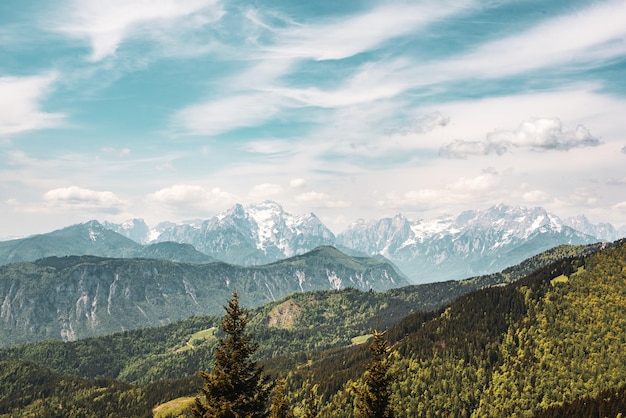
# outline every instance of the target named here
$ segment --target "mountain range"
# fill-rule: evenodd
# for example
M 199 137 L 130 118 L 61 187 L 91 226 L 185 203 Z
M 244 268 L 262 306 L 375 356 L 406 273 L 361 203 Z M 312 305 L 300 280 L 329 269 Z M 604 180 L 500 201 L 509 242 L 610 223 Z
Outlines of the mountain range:
M 409 285 L 407 281 L 385 258 L 359 258 L 349 257 L 332 247 L 319 247 L 311 252 L 267 265 L 242 267 L 220 262 L 197 264 L 138 258 L 128 259 L 87 256 L 50 257 L 28 263 L 13 263 L 0 267 L 0 346 L 49 338 L 70 340 L 138 328 L 157 326 L 201 314 L 216 314 L 221 312 L 223 302 L 235 290 L 241 293 L 241 301 L 248 306 L 258 306 L 296 292 L 350 288 L 380 291 Z
M 402 215 L 370 221 L 357 220 L 336 236 L 313 214 L 295 216 L 286 212 L 278 203 L 268 201 L 247 206 L 238 205 L 207 220 L 195 220 L 176 223 L 164 222 L 151 229 L 142 219 L 134 219 L 121 224 L 92 221 L 48 233 L 15 240 L 0 242 L 0 264 L 35 260 L 51 256 L 80 255 L 121 258 L 151 258 L 194 263 L 205 263 L 218 260 L 228 263 L 246 266 L 266 264 L 308 252 L 319 246 L 333 246 L 350 255 L 359 256 L 381 255 L 394 263 L 414 283 L 422 283 L 461 279 L 473 276 L 494 273 L 550 248 L 564 244 L 574 245 L 616 240 L 626 235 L 626 228 L 616 229 L 608 223 L 593 224 L 584 216 L 563 219 L 540 208 L 513 207 L 502 204 L 483 210 L 466 211 L 456 216 L 449 215 L 430 220 L 411 220 Z
M 576 245 L 604 241 L 613 241 L 626 236 L 626 227 L 618 230 L 608 223 L 593 224 L 584 216 L 562 219 L 540 207 L 532 208 L 515 207 L 502 204 L 481 211 L 466 211 L 457 216 L 444 216 L 430 220 L 410 220 L 399 213 L 396 217 L 369 221 L 357 220 L 336 236 L 314 214 L 295 216 L 286 212 L 275 201 L 246 206 L 238 205 L 210 219 L 176 223 L 167 222 L 150 229 L 143 221 L 137 219 L 123 224 L 105 224 L 105 227 L 144 244 L 172 241 L 189 244 L 203 253 L 224 261 L 244 265 L 267 263 L 308 251 L 319 245 L 332 245 L 351 255 L 382 255 L 397 265 L 414 284 L 457 279 L 496 272 L 555 246 L 565 244 Z
M 47 257 L 56 256 L 60 257 L 72 255 L 93 255 L 102 257 L 125 258 L 150 258 L 193 263 L 206 263 L 215 261 L 215 259 L 198 251 L 191 245 L 182 243 L 167 242 L 144 245 L 138 243 L 106 227 L 102 224 L 95 220 L 82 224 L 74 225 L 45 234 L 35 235 L 30 237 L 0 242 L 0 265 L 12 263 L 33 261 Z

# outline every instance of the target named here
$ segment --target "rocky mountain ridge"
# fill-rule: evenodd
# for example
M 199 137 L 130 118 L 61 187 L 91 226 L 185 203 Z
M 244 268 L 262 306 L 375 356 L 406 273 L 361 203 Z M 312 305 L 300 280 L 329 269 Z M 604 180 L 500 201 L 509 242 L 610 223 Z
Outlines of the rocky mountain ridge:
M 487 209 L 466 211 L 456 216 L 444 216 L 430 220 L 410 220 L 402 215 L 370 221 L 359 220 L 351 224 L 342 232 L 335 235 L 313 214 L 298 217 L 287 213 L 276 202 L 265 202 L 258 205 L 243 206 L 239 205 L 206 221 L 183 222 L 179 224 L 163 223 L 154 228 L 143 238 L 144 242 L 156 242 L 169 240 L 191 244 L 199 250 L 221 260 L 246 265 L 269 262 L 307 251 L 318 245 L 333 245 L 348 253 L 367 255 L 382 255 L 393 262 L 416 283 L 458 279 L 495 272 L 555 246 L 563 244 L 586 244 L 601 241 L 613 241 L 626 235 L 626 229 L 617 231 L 612 225 L 605 223 L 594 225 L 583 216 L 563 220 L 540 207 L 530 208 L 516 207 L 500 204 Z M 135 230 L 131 228 L 126 236 L 130 237 Z M 139 223 L 144 232 L 150 228 Z
M 313 251 L 268 265 L 243 267 L 217 262 L 206 264 L 192 264 L 150 259 L 115 259 L 90 256 L 52 257 L 29 263 L 15 263 L 0 267 L 0 346 L 51 338 L 68 340 L 138 328 L 157 326 L 201 314 L 220 314 L 223 303 L 236 289 L 241 295 L 242 303 L 253 308 L 296 292 L 350 288 L 381 291 L 410 284 L 383 258 L 358 258 L 350 257 L 331 247 L 319 247 Z
M 415 283 L 422 283 L 464 278 L 496 272 L 550 248 L 564 244 L 586 244 L 601 241 L 612 241 L 626 235 L 626 230 L 618 230 L 606 223 L 594 225 L 584 216 L 564 220 L 540 207 L 531 208 L 515 207 L 502 204 L 483 210 L 466 211 L 456 216 L 449 215 L 430 220 L 410 220 L 402 215 L 370 221 L 358 220 L 336 236 L 313 214 L 295 216 L 288 213 L 277 203 L 268 201 L 260 204 L 246 206 L 238 205 L 209 219 L 176 223 L 164 222 L 150 229 L 142 219 L 136 219 L 120 224 L 93 221 L 45 234 L 17 240 L 0 242 L 0 264 L 21 261 L 33 261 L 43 257 L 86 254 L 104 257 L 133 258 L 140 257 L 199 263 L 209 262 L 215 259 L 238 265 L 262 265 L 307 252 L 321 245 L 334 246 L 351 255 L 366 256 L 382 255 L 394 263 Z
M 30 237 L 0 242 L 0 264 L 35 261 L 46 257 L 76 255 L 93 255 L 103 257 L 126 258 L 150 258 L 193 263 L 208 263 L 216 260 L 206 254 L 197 251 L 193 246 L 183 243 L 167 242 L 142 245 L 127 237 L 122 235 L 111 229 L 112 224 L 102 224 L 97 221 L 93 220 L 82 224 L 73 225 L 47 234 L 35 235 Z M 136 221 L 133 225 L 141 225 L 142 222 Z M 134 236 L 131 229 L 129 235 Z

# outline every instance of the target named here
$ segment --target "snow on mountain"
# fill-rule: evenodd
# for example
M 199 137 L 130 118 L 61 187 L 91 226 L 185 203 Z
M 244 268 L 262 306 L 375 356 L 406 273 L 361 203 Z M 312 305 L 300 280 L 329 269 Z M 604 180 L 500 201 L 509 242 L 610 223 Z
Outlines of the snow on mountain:
M 626 236 L 626 231 L 622 232 L 615 229 L 611 224 L 605 223 L 593 224 L 587 219 L 585 215 L 578 215 L 580 216 L 566 218 L 563 220 L 564 224 L 584 233 L 605 241 L 613 241 Z
M 560 219 L 541 208 L 522 208 L 500 204 L 483 211 L 465 211 L 455 218 L 448 216 L 429 221 L 411 221 L 400 215 L 375 221 L 357 221 L 336 237 L 338 244 L 370 255 L 382 254 L 398 265 L 400 269 L 416 282 L 424 282 L 456 279 L 498 271 L 549 248 L 562 244 L 582 244 L 597 241 L 596 238 L 564 225 Z
M 127 221 L 121 224 L 117 224 L 104 221 L 102 224 L 104 227 L 133 240 L 134 241 L 145 245 L 148 241 L 147 239 L 149 231 L 149 228 L 143 219 L 136 218 Z
M 429 220 L 411 220 L 400 214 L 393 217 L 367 221 L 358 219 L 336 237 L 314 214 L 294 215 L 287 213 L 277 202 L 268 201 L 245 206 L 239 204 L 207 220 L 196 220 L 177 223 L 164 222 L 149 230 L 140 219 L 118 226 L 115 230 L 142 243 L 173 241 L 193 245 L 197 250 L 221 260 L 242 265 L 261 264 L 304 253 L 321 245 L 332 245 L 364 255 L 382 255 L 393 262 L 416 283 L 456 279 L 498 271 L 552 247 L 563 244 L 583 244 L 600 241 L 612 241 L 626 235 L 626 231 L 617 231 L 609 224 L 593 224 L 583 216 L 563 220 L 540 207 L 528 208 L 500 204 L 484 210 L 468 210 L 456 216 L 448 215 Z M 105 225 L 113 230 L 112 224 Z
M 160 224 L 149 233 L 150 242 L 172 241 L 190 244 L 206 254 L 213 255 L 225 261 L 245 265 L 269 262 L 304 253 L 318 246 L 334 244 L 335 238 L 333 234 L 314 214 L 295 216 L 285 212 L 279 204 L 269 201 L 245 207 L 239 204 L 207 220 L 196 220 L 177 224 L 167 223 Z

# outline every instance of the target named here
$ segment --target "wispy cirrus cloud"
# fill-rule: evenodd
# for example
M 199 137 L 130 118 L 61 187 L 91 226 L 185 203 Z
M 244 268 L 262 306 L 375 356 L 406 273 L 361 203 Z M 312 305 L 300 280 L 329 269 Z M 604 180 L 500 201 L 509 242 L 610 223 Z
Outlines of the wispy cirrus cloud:
M 100 151 L 108 155 L 120 158 L 128 157 L 131 153 L 131 150 L 127 147 L 119 149 L 112 147 L 101 147 Z
M 622 56 L 626 53 L 626 44 L 622 41 L 626 35 L 626 4 L 621 0 L 616 0 L 592 5 L 576 12 L 546 20 L 521 33 L 486 42 L 464 53 L 458 53 L 448 58 L 425 61 L 417 57 L 406 56 L 364 65 L 333 90 L 324 90 L 317 88 L 291 88 L 283 90 L 283 94 L 299 100 L 308 105 L 329 107 L 351 105 L 395 97 L 412 89 L 423 89 L 441 84 L 471 79 L 494 79 L 514 76 L 541 69 L 552 68 L 557 71 L 597 65 L 601 62 Z
M 503 130 L 488 133 L 485 141 L 466 141 L 458 139 L 440 148 L 439 155 L 450 158 L 465 158 L 471 155 L 485 155 L 494 154 L 501 155 L 513 149 L 548 150 L 555 150 L 566 151 L 573 148 L 595 146 L 600 145 L 600 140 L 592 135 L 588 129 L 581 125 L 572 130 L 564 130 L 561 121 L 557 118 L 549 119 L 545 118 L 541 119 L 535 119 L 521 123 L 518 128 L 509 131 Z
M 616 0 L 600 3 L 592 3 L 589 7 L 580 9 L 572 13 L 546 20 L 524 32 L 489 42 L 466 54 L 419 69 L 431 70 L 430 75 L 437 80 L 435 72 L 439 72 L 444 77 L 464 78 L 477 76 L 487 78 L 502 77 L 521 73 L 542 68 L 558 66 L 564 64 L 569 67 L 580 65 L 591 65 L 598 59 L 604 60 L 623 55 L 626 51 L 626 44 L 622 41 L 626 33 L 626 27 L 623 23 L 626 18 L 626 3 L 622 0 Z
M 69 12 L 54 29 L 71 37 L 85 40 L 90 43 L 91 51 L 90 60 L 95 62 L 115 54 L 120 45 L 127 39 L 133 36 L 158 38 L 172 29 L 169 25 L 170 21 L 185 18 L 185 25 L 202 25 L 220 18 L 224 14 L 220 0 L 150 0 L 138 2 L 119 0 L 102 1 L 96 0 L 73 0 L 68 5 Z
M 337 60 L 347 58 L 379 47 L 389 40 L 409 34 L 434 22 L 464 10 L 476 3 L 472 1 L 430 1 L 417 2 L 386 2 L 362 13 L 347 17 L 343 17 L 315 24 L 293 24 L 283 29 L 273 29 L 274 35 L 278 39 L 274 44 L 261 46 L 261 50 L 283 57 L 288 57 L 319 60 Z
M 66 115 L 59 113 L 50 113 L 43 111 L 41 103 L 52 90 L 57 77 L 55 74 L 21 77 L 0 77 L 0 135 L 16 134 L 22 132 L 57 127 L 63 123 Z
M 227 78 L 224 82 L 236 91 L 226 96 L 220 95 L 181 109 L 172 117 L 174 129 L 185 134 L 200 135 L 215 135 L 242 127 L 255 126 L 273 118 L 286 108 L 309 106 L 332 108 L 373 101 L 383 97 L 392 97 L 403 91 L 404 86 L 393 86 L 388 83 L 381 83 L 378 87 L 371 82 L 365 89 L 357 76 L 347 87 L 334 93 L 321 90 L 317 87 L 289 88 L 282 79 L 298 69 L 296 63 L 307 60 L 329 61 L 345 59 L 380 47 L 390 40 L 419 30 L 438 20 L 462 11 L 475 2 L 470 1 L 448 2 L 444 8 L 440 2 L 429 1 L 420 4 L 398 3 L 386 3 L 361 13 L 312 24 L 301 24 L 287 21 L 289 27 L 276 29 L 263 22 L 262 11 L 248 12 L 247 17 L 262 29 L 271 32 L 273 41 L 266 44 L 258 43 L 257 63 L 241 73 Z M 384 78 L 389 68 L 384 67 L 384 73 L 380 73 L 376 65 L 369 63 L 361 67 L 367 74 L 368 81 L 375 73 L 377 78 Z
M 175 130 L 192 135 L 217 135 L 237 128 L 255 126 L 276 115 L 280 111 L 282 99 L 276 95 L 255 93 L 237 95 L 197 104 L 189 106 L 179 111 L 174 115 L 172 124 Z

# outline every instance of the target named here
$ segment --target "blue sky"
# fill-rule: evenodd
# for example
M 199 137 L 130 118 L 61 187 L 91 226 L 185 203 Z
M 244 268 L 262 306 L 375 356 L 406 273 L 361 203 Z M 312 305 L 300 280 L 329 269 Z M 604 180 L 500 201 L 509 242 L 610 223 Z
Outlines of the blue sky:
M 234 205 L 276 200 L 293 214 L 314 212 L 336 233 L 358 218 L 372 219 L 402 213 L 411 218 L 429 218 L 502 203 L 524 206 L 542 206 L 562 217 L 585 213 L 592 221 L 626 225 L 626 1 L 412 0 L 351 1 L 89 0 L 42 2 L 31 0 L 2 0 L 0 10 L 0 237 L 23 236 L 93 219 L 117 222 L 139 216 L 153 226 L 160 221 L 208 218 Z

